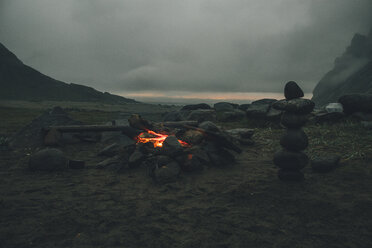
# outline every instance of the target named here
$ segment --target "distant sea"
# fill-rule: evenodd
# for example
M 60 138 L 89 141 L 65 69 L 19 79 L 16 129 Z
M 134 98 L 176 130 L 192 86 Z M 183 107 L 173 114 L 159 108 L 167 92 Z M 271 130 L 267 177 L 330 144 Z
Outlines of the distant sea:
M 229 92 L 177 92 L 173 91 L 167 92 L 153 92 L 147 91 L 145 92 L 112 92 L 115 94 L 125 97 L 134 99 L 140 102 L 155 104 L 174 105 L 181 105 L 202 103 L 206 103 L 212 105 L 218 102 L 228 102 L 240 104 L 249 103 L 253 101 L 265 98 L 280 99 L 284 99 L 284 94 L 281 92 L 247 92 L 243 93 Z M 306 93 L 304 97 L 309 99 L 312 97 L 312 93 Z

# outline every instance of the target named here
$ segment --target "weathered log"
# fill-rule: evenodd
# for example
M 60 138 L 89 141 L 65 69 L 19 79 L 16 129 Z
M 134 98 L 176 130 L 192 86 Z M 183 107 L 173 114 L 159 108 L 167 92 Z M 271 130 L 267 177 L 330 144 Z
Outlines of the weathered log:
M 124 134 L 131 138 L 133 138 L 139 135 L 142 131 L 129 126 L 117 126 L 97 125 L 72 125 L 68 126 L 52 126 L 45 128 L 44 127 L 44 131 L 48 132 L 51 130 L 56 130 L 60 132 L 60 133 L 73 132 L 94 132 L 115 131 L 120 131 Z

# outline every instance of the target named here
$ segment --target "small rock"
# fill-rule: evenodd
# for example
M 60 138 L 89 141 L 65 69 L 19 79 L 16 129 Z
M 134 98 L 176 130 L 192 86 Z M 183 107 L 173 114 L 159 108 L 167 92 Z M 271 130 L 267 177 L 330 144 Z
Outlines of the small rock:
M 173 136 L 168 136 L 164 141 L 161 149 L 162 153 L 172 157 L 183 151 L 181 143 L 178 141 L 177 137 Z
M 168 148 L 166 147 L 170 147 L 174 149 L 182 149 L 182 146 L 178 140 L 177 137 L 173 136 L 169 136 L 164 140 L 163 145 L 163 147 Z
M 308 119 L 307 115 L 301 115 L 288 112 L 284 112 L 281 118 L 281 124 L 288 128 L 299 128 L 305 125 Z
M 341 113 L 343 112 L 343 108 L 342 104 L 338 103 L 328 103 L 330 104 L 326 105 L 325 109 L 327 113 L 339 112 Z
M 313 171 L 315 172 L 322 173 L 326 173 L 331 171 L 338 166 L 341 157 L 337 155 L 329 155 L 327 156 L 317 157 L 311 160 L 311 166 Z
M 44 149 L 37 152 L 31 156 L 28 165 L 29 165 L 29 169 L 33 171 L 48 171 L 50 172 L 55 171 L 59 171 L 68 169 L 68 160 L 62 151 L 61 151 L 57 149 Z
M 281 137 L 280 142 L 281 146 L 291 151 L 300 151 L 305 149 L 308 145 L 308 138 L 304 131 L 300 129 L 288 129 L 286 133 Z
M 293 100 L 291 99 L 299 98 L 304 96 L 304 94 L 302 90 L 298 85 L 297 83 L 293 81 L 289 81 L 285 86 L 284 91 L 285 98 L 288 100 Z
M 282 149 L 274 154 L 274 164 L 278 166 L 279 168 L 287 170 L 300 170 L 304 168 L 307 164 L 309 159 L 307 155 L 301 152 L 294 152 Z
M 296 98 L 297 99 L 287 100 L 281 100 L 274 103 L 273 103 L 272 107 L 276 109 L 298 114 L 308 114 L 314 110 L 315 104 L 314 102 L 308 99 Z
M 181 140 L 182 140 L 187 143 L 192 145 L 196 145 L 201 143 L 204 138 L 204 134 L 199 131 L 193 130 L 187 130 L 182 136 Z
M 278 172 L 278 178 L 283 181 L 289 181 L 298 182 L 304 180 L 304 175 L 301 171 L 295 170 L 288 170 L 280 169 Z

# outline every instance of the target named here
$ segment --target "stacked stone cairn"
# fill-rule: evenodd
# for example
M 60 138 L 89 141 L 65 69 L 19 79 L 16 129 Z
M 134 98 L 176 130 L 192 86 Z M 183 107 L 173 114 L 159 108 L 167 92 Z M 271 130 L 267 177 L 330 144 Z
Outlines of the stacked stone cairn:
M 274 164 L 279 167 L 278 176 L 280 180 L 287 181 L 301 181 L 304 179 L 304 175 L 301 171 L 307 164 L 309 160 L 307 155 L 301 151 L 308 147 L 308 138 L 302 129 L 302 127 L 306 122 L 308 118 L 308 114 L 314 109 L 315 103 L 308 99 L 303 99 L 304 94 L 301 88 L 297 84 L 296 82 L 290 81 L 285 85 L 284 94 L 286 99 L 275 102 L 272 106 L 278 110 L 282 110 L 283 114 L 281 118 L 281 124 L 287 128 L 286 133 L 281 137 L 280 144 L 283 148 L 274 154 Z

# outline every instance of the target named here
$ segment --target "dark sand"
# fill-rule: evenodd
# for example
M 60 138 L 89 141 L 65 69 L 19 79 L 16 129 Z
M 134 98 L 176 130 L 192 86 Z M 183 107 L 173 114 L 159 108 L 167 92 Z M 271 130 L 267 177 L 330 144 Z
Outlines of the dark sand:
M 246 148 L 244 152 L 238 156 L 238 164 L 228 168 L 210 168 L 195 174 L 183 174 L 177 182 L 164 185 L 159 185 L 153 182 L 143 169 L 132 170 L 120 174 L 110 171 L 94 169 L 94 165 L 99 159 L 95 155 L 99 145 L 85 144 L 62 148 L 72 158 L 87 158 L 87 168 L 83 170 L 71 170 L 54 174 L 28 172 L 25 168 L 27 156 L 5 152 L 1 152 L 0 247 L 372 247 L 372 193 L 371 172 L 372 164 L 362 161 L 351 164 L 345 163 L 338 169 L 330 174 L 318 175 L 311 172 L 309 168 L 305 169 L 306 181 L 302 183 L 283 183 L 276 178 L 276 169 L 269 158 L 265 158 L 256 153 L 253 147 Z
M 27 170 L 28 151 L 0 152 L 0 248 L 51 247 L 152 247 L 243 247 L 298 247 L 309 248 L 350 247 L 367 248 L 372 247 L 372 157 L 371 149 L 372 132 L 340 124 L 339 126 L 309 127 L 304 130 L 310 134 L 310 145 L 307 153 L 311 156 L 319 152 L 331 152 L 342 156 L 341 167 L 328 174 L 314 174 L 308 165 L 304 170 L 306 179 L 303 183 L 287 183 L 279 181 L 276 176 L 277 170 L 272 162 L 273 151 L 279 146 L 280 129 L 257 128 L 254 138 L 256 145 L 243 148 L 244 152 L 237 156 L 238 161 L 234 166 L 223 168 L 210 167 L 199 173 L 183 173 L 177 182 L 163 185 L 156 184 L 147 174 L 146 170 L 141 168 L 124 172 L 120 174 L 112 171 L 95 169 L 95 164 L 103 159 L 95 156 L 103 145 L 84 143 L 60 148 L 72 159 L 82 159 L 86 161 L 86 168 L 82 170 L 71 170 L 55 173 L 32 173 Z M 0 123 L 2 133 L 12 132 L 38 115 L 40 111 L 31 116 L 28 110 L 4 108 L 1 115 L 8 123 Z M 72 110 L 68 113 L 83 120 L 108 121 L 118 113 L 94 112 L 81 112 Z

